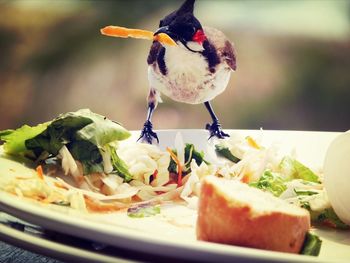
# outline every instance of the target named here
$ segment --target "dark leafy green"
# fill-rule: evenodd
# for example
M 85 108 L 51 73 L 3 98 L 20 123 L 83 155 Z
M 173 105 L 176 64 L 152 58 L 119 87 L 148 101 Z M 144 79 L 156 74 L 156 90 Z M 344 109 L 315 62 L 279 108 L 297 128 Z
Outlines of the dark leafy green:
M 240 159 L 233 155 L 229 149 L 229 148 L 223 145 L 219 144 L 218 143 L 215 147 L 216 153 L 220 156 L 225 158 L 235 163 L 237 163 L 241 160 Z
M 103 160 L 102 156 L 98 147 L 92 143 L 88 141 L 87 141 L 78 140 L 71 143 L 67 144 L 68 149 L 72 155 L 75 160 L 79 160 L 81 163 L 83 167 L 83 172 L 85 175 L 95 173 L 103 173 L 104 171 Z
M 194 160 L 195 160 L 198 166 L 202 164 L 202 162 L 208 163 L 204 158 L 204 152 L 202 151 L 200 152 L 196 150 L 194 145 L 192 144 L 186 143 L 185 150 L 185 165 L 188 170 L 193 159 Z
M 322 240 L 316 235 L 309 232 L 306 235 L 300 254 L 314 256 L 318 256 L 321 248 L 322 242 Z

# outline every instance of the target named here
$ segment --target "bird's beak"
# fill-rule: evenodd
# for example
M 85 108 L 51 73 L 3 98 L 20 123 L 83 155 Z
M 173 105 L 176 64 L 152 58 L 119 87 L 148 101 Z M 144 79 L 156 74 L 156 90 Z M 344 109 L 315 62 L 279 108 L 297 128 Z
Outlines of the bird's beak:
M 169 29 L 168 25 L 163 27 L 160 27 L 153 35 L 153 39 L 154 41 L 158 41 L 166 45 L 171 46 L 177 46 L 177 45 L 175 41 L 172 36 L 173 35 Z
M 169 31 L 169 26 L 162 26 L 164 27 L 160 27 L 154 34 L 154 36 L 155 36 L 161 33 L 165 33 L 165 34 L 169 35 L 173 34 Z

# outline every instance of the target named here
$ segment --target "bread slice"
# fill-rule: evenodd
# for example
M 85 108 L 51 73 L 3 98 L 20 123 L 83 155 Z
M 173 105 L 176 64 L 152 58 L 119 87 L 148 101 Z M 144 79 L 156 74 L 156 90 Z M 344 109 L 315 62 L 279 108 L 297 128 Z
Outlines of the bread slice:
M 209 176 L 202 181 L 201 191 L 199 201 L 199 207 L 196 231 L 198 240 L 214 242 L 284 252 L 299 253 L 303 244 L 306 232 L 310 229 L 310 216 L 308 211 L 294 205 L 289 204 L 282 200 L 270 194 L 257 189 L 235 180 L 230 180 Z

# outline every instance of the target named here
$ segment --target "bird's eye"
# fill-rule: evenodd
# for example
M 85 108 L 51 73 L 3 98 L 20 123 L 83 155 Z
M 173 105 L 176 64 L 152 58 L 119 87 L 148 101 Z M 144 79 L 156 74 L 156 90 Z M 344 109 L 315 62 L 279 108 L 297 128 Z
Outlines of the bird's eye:
M 184 26 L 182 29 L 183 35 L 184 35 L 186 39 L 190 40 L 192 38 L 196 31 L 196 28 L 191 26 Z
M 195 27 L 191 27 L 189 30 L 189 31 L 192 35 L 195 34 L 196 30 L 196 28 Z
M 159 27 L 162 27 L 163 25 L 163 20 L 160 20 Z

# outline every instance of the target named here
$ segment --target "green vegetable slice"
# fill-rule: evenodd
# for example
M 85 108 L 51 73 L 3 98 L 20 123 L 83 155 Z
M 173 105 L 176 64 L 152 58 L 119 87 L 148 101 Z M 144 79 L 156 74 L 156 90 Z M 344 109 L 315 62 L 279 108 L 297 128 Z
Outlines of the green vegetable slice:
M 132 207 L 131 207 L 127 210 L 127 214 L 129 217 L 136 218 L 141 218 L 154 216 L 158 214 L 160 214 L 161 210 L 160 205 L 154 205 L 150 204 L 146 203 L 148 204 L 143 204 Z
M 202 164 L 202 162 L 206 162 L 204 163 L 209 164 L 204 158 L 204 152 L 202 151 L 200 152 L 196 150 L 194 145 L 192 144 L 186 143 L 185 150 L 185 163 L 186 169 L 190 169 L 190 165 L 193 159 L 194 160 L 195 160 L 198 166 Z
M 300 254 L 314 256 L 318 256 L 321 248 L 322 242 L 322 240 L 316 235 L 309 232 L 307 232 L 302 248 Z
M 308 191 L 304 190 L 300 190 L 294 189 L 294 191 L 298 196 L 303 195 L 301 196 L 305 195 L 303 196 L 309 196 L 313 195 L 318 194 L 318 192 L 307 190 Z
M 219 144 L 218 143 L 215 147 L 216 153 L 220 156 L 225 158 L 235 163 L 237 163 L 241 160 L 240 159 L 233 155 L 229 149 L 229 148 L 223 145 Z
M 126 164 L 118 155 L 115 148 L 111 146 L 108 146 L 108 151 L 110 152 L 111 156 L 112 163 L 114 171 L 127 182 L 131 181 L 133 178 L 129 171 L 127 166 Z

